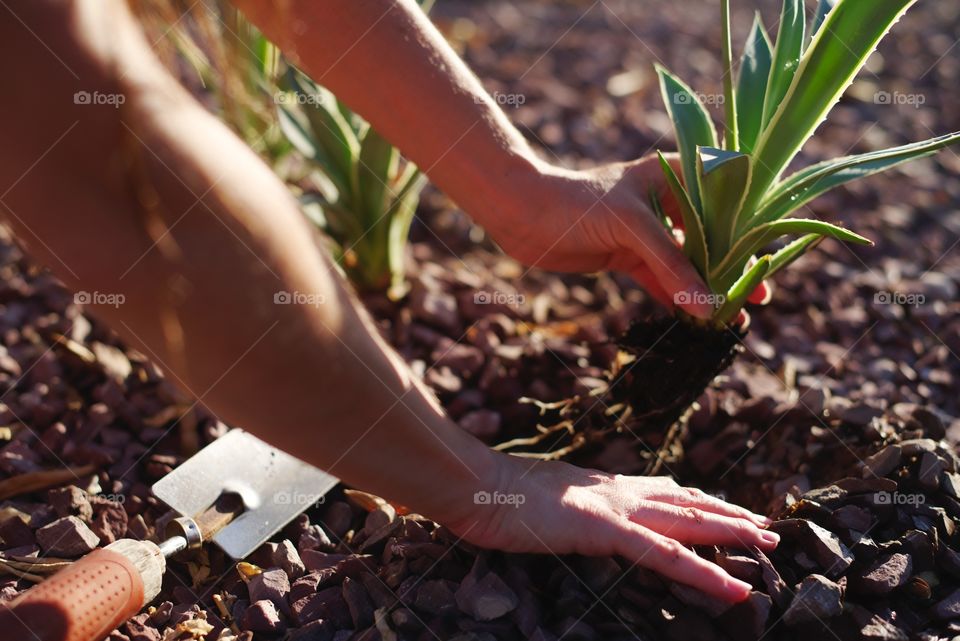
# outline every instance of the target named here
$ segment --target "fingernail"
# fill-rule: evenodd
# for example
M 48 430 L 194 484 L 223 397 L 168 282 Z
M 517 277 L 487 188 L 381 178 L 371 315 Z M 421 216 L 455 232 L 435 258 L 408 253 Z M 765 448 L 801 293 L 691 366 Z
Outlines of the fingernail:
M 767 527 L 773 523 L 772 519 L 763 515 L 753 514 L 753 520 L 762 526 Z
M 749 595 L 753 588 L 750 584 L 737 579 L 731 578 L 730 583 L 731 591 L 734 596 L 734 601 L 740 601 L 746 599 Z
M 768 531 L 763 531 L 761 534 L 761 539 L 765 542 L 771 545 L 775 546 L 779 544 L 780 540 L 780 536 L 776 533 Z
M 687 312 L 696 317 L 702 319 L 709 319 L 715 310 L 713 303 L 714 295 L 702 283 L 696 282 L 688 287 L 686 291 L 680 292 L 675 296 L 676 303 L 684 308 Z

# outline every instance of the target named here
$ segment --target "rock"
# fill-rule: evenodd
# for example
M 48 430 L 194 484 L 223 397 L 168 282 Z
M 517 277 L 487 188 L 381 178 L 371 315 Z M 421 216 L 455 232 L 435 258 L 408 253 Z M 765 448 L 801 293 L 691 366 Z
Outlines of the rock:
M 88 523 L 93 516 L 93 509 L 85 491 L 75 486 L 68 486 L 47 491 L 47 500 L 53 507 L 59 517 L 76 516 Z
M 805 519 L 786 519 L 770 525 L 770 529 L 778 533 L 783 537 L 797 541 L 801 549 L 810 556 L 827 576 L 838 576 L 850 566 L 854 559 L 853 555 L 836 535 L 813 522 Z
M 859 582 L 859 589 L 868 594 L 886 594 L 905 584 L 910 577 L 913 569 L 912 557 L 902 553 L 896 553 L 891 555 L 882 557 L 873 563 L 861 576 Z
M 322 590 L 312 595 L 303 598 L 293 603 L 291 607 L 291 612 L 294 620 L 300 627 L 314 620 L 329 620 L 336 628 L 346 628 L 352 623 L 347 605 L 342 596 L 342 589 L 337 586 Z
M 285 539 L 279 543 L 268 543 L 270 554 L 270 561 L 272 566 L 278 567 L 282 568 L 289 578 L 295 580 L 302 576 L 306 570 L 305 566 L 292 541 Z
M 729 574 L 733 577 L 752 584 L 758 584 L 762 579 L 762 575 L 760 563 L 750 557 L 728 553 L 717 555 L 716 563 Z
M 925 452 L 921 457 L 918 475 L 918 481 L 926 490 L 933 491 L 938 489 L 941 475 L 945 470 L 939 456 L 933 452 Z
M 374 619 L 374 608 L 363 586 L 360 582 L 349 578 L 345 578 L 342 587 L 343 598 L 347 605 L 355 629 L 362 629 L 373 625 Z
M 939 619 L 955 619 L 960 618 L 960 588 L 952 592 L 946 597 L 940 601 L 933 607 L 932 612 L 935 617 Z
M 871 512 L 864 508 L 854 505 L 845 505 L 835 510 L 832 515 L 837 527 L 855 530 L 859 532 L 865 532 L 869 530 L 873 520 Z
M 490 621 L 501 617 L 514 610 L 519 605 L 519 599 L 514 591 L 504 583 L 498 575 L 492 572 L 488 572 L 478 579 L 469 573 L 455 593 L 455 600 L 460 611 L 479 621 Z
M 771 597 L 761 592 L 752 591 L 747 599 L 730 607 L 722 616 L 720 621 L 726 631 L 737 641 L 753 641 L 762 638 L 772 609 L 772 602 Z
M 273 634 L 284 632 L 285 626 L 274 603 L 269 600 L 259 600 L 251 604 L 245 611 L 240 624 L 244 629 L 252 631 L 256 633 Z
M 732 607 L 730 603 L 713 597 L 695 588 L 677 583 L 671 583 L 669 589 L 671 594 L 677 598 L 681 602 L 694 607 L 705 612 L 715 619 Z
M 459 343 L 455 343 L 449 339 L 442 340 L 430 355 L 435 367 L 447 367 L 463 378 L 468 378 L 479 372 L 483 366 L 485 359 L 483 352 L 479 349 L 470 345 Z
M 424 288 L 415 287 L 411 293 L 410 300 L 410 309 L 414 318 L 428 324 L 452 331 L 456 331 L 460 324 L 457 302 L 455 297 L 442 291 L 431 291 Z
M 266 600 L 272 602 L 280 611 L 289 612 L 287 597 L 290 591 L 289 577 L 284 570 L 277 568 L 264 571 L 251 577 L 247 584 L 250 603 Z
M 307 624 L 290 632 L 285 641 L 331 641 L 335 632 L 328 621 L 317 620 Z
M 414 604 L 417 609 L 429 614 L 438 615 L 449 611 L 457 606 L 454 594 L 447 581 L 440 579 L 424 581 L 419 587 Z
M 128 524 L 128 516 L 122 504 L 117 502 L 104 500 L 97 504 L 94 510 L 95 515 L 91 524 L 91 529 L 100 539 L 105 544 L 112 543 L 125 536 Z
M 353 520 L 353 511 L 349 504 L 343 501 L 335 501 L 328 506 L 324 512 L 321 522 L 336 539 L 340 540 L 346 535 L 350 528 Z
M 36 531 L 37 542 L 43 550 L 45 554 L 50 556 L 71 558 L 81 556 L 90 552 L 99 544 L 100 540 L 77 516 L 68 516 L 56 520 Z
M 860 631 L 861 637 L 866 641 L 908 641 L 909 637 L 903 630 L 886 620 L 877 615 L 873 615 L 863 626 Z
M 891 445 L 868 457 L 864 462 L 865 467 L 863 473 L 864 478 L 875 477 L 885 477 L 891 473 L 900 463 L 902 456 L 902 448 L 898 445 Z
M 823 576 L 815 574 L 803 579 L 789 607 L 783 617 L 784 622 L 788 625 L 795 625 L 806 622 L 817 621 L 824 621 L 840 614 L 843 609 L 841 601 L 841 589 L 837 584 Z

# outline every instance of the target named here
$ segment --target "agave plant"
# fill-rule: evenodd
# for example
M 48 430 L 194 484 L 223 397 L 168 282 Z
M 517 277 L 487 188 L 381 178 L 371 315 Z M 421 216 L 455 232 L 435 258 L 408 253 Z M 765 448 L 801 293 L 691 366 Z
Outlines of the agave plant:
M 830 111 L 889 29 L 916 0 L 850 0 L 820 1 L 808 33 L 803 0 L 784 0 L 776 44 L 771 44 L 758 14 L 734 82 L 728 0 L 721 0 L 724 65 L 725 126 L 720 136 L 709 115 L 690 87 L 663 68 L 658 68 L 663 96 L 675 129 L 680 159 L 680 174 L 661 156 L 661 163 L 684 228 L 683 251 L 704 278 L 717 304 L 710 323 L 697 322 L 682 314 L 635 323 L 618 342 L 622 350 L 610 392 L 610 406 L 629 405 L 631 418 L 657 430 L 676 424 L 715 377 L 728 367 L 740 349 L 745 330 L 736 319 L 755 287 L 814 247 L 824 237 L 865 244 L 871 241 L 854 232 L 826 222 L 790 215 L 812 200 L 835 187 L 933 153 L 960 139 L 957 133 L 892 149 L 836 159 L 810 166 L 784 178 L 785 170 Z M 763 254 L 767 247 L 785 236 L 793 238 L 780 249 Z M 669 228 L 670 222 L 655 196 L 652 204 Z
M 409 231 L 426 178 L 414 164 L 401 158 L 399 152 L 361 117 L 353 112 L 332 93 L 298 70 L 290 68 L 286 75 L 287 93 L 281 95 L 278 104 L 281 127 L 292 144 L 320 170 L 318 194 L 304 197 L 304 209 L 309 218 L 328 233 L 334 241 L 332 251 L 354 285 L 362 291 L 386 291 L 395 298 L 405 292 L 404 271 L 404 252 Z M 420 0 L 419 5 L 428 12 L 433 0 Z
M 869 240 L 851 230 L 818 220 L 790 215 L 824 193 L 846 183 L 931 154 L 960 140 L 960 132 L 900 147 L 826 161 L 784 177 L 785 170 L 846 90 L 885 34 L 916 0 L 820 0 L 808 32 L 803 0 L 784 0 L 776 43 L 770 41 L 758 12 L 742 56 L 736 83 L 733 74 L 729 0 L 722 0 L 725 126 L 720 137 L 708 113 L 689 86 L 661 66 L 658 70 L 663 97 L 674 127 L 680 155 L 681 176 L 660 156 L 668 184 L 680 208 L 684 230 L 683 250 L 720 301 L 712 319 L 719 328 L 734 322 L 750 294 L 760 283 L 802 256 L 826 236 L 850 243 L 869 244 Z M 761 250 L 784 236 L 796 238 L 778 250 L 756 258 Z M 659 201 L 653 207 L 662 212 Z

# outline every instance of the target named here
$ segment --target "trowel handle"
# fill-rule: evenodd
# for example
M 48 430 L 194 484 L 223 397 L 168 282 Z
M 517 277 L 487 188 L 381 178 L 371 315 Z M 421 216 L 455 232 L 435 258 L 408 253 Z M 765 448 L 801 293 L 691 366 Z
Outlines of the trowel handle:
M 165 562 L 157 546 L 151 543 L 124 539 L 92 552 L 21 595 L 5 607 L 0 607 L 0 637 L 12 639 L 37 639 L 41 641 L 100 641 L 119 625 L 134 615 L 159 592 Z

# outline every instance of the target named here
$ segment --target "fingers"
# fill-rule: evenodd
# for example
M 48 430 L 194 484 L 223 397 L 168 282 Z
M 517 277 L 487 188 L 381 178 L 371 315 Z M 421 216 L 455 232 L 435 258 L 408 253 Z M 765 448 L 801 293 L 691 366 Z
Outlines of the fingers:
M 681 487 L 677 486 L 671 490 L 651 494 L 647 493 L 647 498 L 664 502 L 674 505 L 696 507 L 712 513 L 740 519 L 746 519 L 761 527 L 767 527 L 772 521 L 765 516 L 754 513 L 747 509 L 712 496 L 698 489 Z
M 654 217 L 649 215 L 634 215 L 630 219 L 637 221 L 637 227 L 622 240 L 628 248 L 640 257 L 669 299 L 678 301 L 678 305 L 693 316 L 706 319 L 710 317 L 714 311 L 709 290 L 694 267 Z
M 642 265 L 632 271 L 631 275 L 643 288 L 652 298 L 669 310 L 674 309 L 675 304 L 671 296 L 665 291 L 651 271 L 646 266 Z
M 765 281 L 764 281 L 754 290 L 748 298 L 748 302 L 753 304 L 764 305 L 769 303 L 772 296 L 772 286 Z
M 725 545 L 743 548 L 756 546 L 767 551 L 775 548 L 779 542 L 779 535 L 762 529 L 751 520 L 714 513 L 698 507 L 680 506 L 654 501 L 645 501 L 630 515 L 631 519 L 658 533 L 675 538 L 689 544 Z
M 749 595 L 751 588 L 749 584 L 732 577 L 718 566 L 703 559 L 674 539 L 659 534 L 637 524 L 627 522 L 622 526 L 625 531 L 616 533 L 616 550 L 619 555 L 661 574 L 670 579 L 689 585 L 715 597 L 732 602 L 741 601 Z

